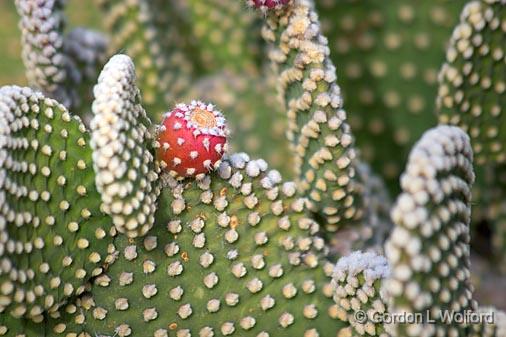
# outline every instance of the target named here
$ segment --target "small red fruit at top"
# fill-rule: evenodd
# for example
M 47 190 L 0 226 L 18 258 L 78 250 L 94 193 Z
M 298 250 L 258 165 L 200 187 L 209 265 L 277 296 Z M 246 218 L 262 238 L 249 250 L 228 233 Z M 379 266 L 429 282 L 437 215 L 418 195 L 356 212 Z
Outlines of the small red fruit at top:
M 247 0 L 250 5 L 263 10 L 270 9 L 276 9 L 287 4 L 290 0 Z
M 174 110 L 165 114 L 158 136 L 159 147 L 157 153 L 162 167 L 174 177 L 178 178 L 202 176 L 206 173 L 215 169 L 219 166 L 220 160 L 228 148 L 227 137 L 229 133 L 224 116 L 211 105 L 198 101 L 192 101 L 191 104 L 177 104 Z

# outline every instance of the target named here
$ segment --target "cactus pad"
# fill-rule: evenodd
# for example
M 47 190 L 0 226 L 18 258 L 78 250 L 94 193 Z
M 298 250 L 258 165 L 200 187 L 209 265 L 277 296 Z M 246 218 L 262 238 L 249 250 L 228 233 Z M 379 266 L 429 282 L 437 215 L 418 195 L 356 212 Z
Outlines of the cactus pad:
M 54 311 L 70 297 L 83 292 L 85 282 L 102 271 L 101 265 L 107 262 L 108 234 L 111 221 L 100 212 L 100 197 L 95 188 L 95 175 L 92 168 L 89 138 L 85 127 L 77 117 L 72 117 L 61 104 L 27 88 L 13 87 L 2 87 L 0 91 L 0 221 L 2 243 L 0 285 L 3 311 L 17 317 L 28 316 L 36 321 L 40 320 L 44 311 Z
M 347 121 L 346 113 L 342 108 L 342 99 L 337 85 L 335 68 L 329 56 L 330 50 L 326 38 L 322 35 L 318 18 L 314 10 L 312 1 L 298 0 L 291 5 L 277 11 L 269 12 L 262 33 L 264 38 L 270 45 L 269 56 L 276 71 L 278 86 L 288 118 L 288 136 L 295 158 L 295 165 L 299 190 L 312 201 L 311 209 L 324 217 L 327 230 L 336 231 L 340 225 L 356 222 L 362 215 L 360 195 L 362 187 L 358 179 L 356 168 L 357 162 L 353 136 Z
M 103 335 L 132 336 L 141 333 L 145 336 L 277 336 L 334 336 L 344 325 L 336 320 L 337 308 L 332 300 L 333 288 L 331 282 L 332 265 L 322 259 L 325 252 L 323 241 L 316 236 L 319 226 L 304 215 L 304 200 L 296 197 L 294 183 L 283 183 L 278 172 L 268 170 L 264 160 L 250 160 L 246 154 L 237 154 L 224 161 L 216 173 L 199 181 L 178 182 L 169 178 L 160 200 L 162 206 L 157 214 L 157 223 L 146 237 L 131 240 L 119 236 L 115 243 L 120 254 L 117 261 L 102 275 L 96 279 L 91 290 L 93 304 L 86 313 L 85 330 Z
M 365 336 L 365 335 L 385 337 L 388 336 L 384 331 L 383 323 L 375 323 L 386 311 L 386 305 L 381 292 L 381 281 L 389 276 L 389 267 L 385 258 L 374 253 L 364 253 L 357 251 L 347 256 L 343 257 L 337 262 L 333 276 L 333 281 L 336 286 L 336 291 L 334 297 L 335 302 L 339 305 L 339 318 L 344 321 L 348 321 L 353 329 L 353 335 Z
M 397 324 L 390 326 L 393 336 L 435 336 L 443 334 L 465 335 L 468 331 L 466 326 L 442 321 L 441 311 L 445 310 L 463 313 L 468 310 L 474 310 L 469 268 L 470 264 L 469 231 L 471 187 L 474 180 L 474 173 L 472 167 L 472 153 L 469 137 L 458 127 L 444 125 L 427 131 L 415 146 L 410 155 L 405 173 L 401 176 L 401 187 L 403 191 L 399 197 L 392 211 L 392 216 L 395 226 L 384 248 L 391 267 L 392 275 L 384 285 L 389 299 L 389 312 L 394 313 L 422 313 L 425 319 L 432 318 L 436 323 Z
M 96 174 L 95 181 L 103 203 L 102 207 L 103 211 L 111 216 L 118 231 L 132 237 L 145 234 L 153 225 L 157 198 L 160 192 L 160 188 L 158 180 L 159 166 L 155 161 L 152 153 L 154 141 L 153 130 L 150 130 L 151 123 L 140 103 L 140 94 L 135 82 L 135 68 L 130 58 L 124 55 L 115 55 L 105 66 L 94 89 L 95 99 L 93 103 L 94 118 L 91 123 L 92 131 L 93 164 Z

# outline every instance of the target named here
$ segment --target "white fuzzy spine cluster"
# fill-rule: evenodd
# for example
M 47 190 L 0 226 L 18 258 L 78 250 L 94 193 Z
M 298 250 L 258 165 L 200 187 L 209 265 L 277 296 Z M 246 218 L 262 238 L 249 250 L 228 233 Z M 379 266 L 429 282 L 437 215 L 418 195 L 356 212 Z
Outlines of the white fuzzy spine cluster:
M 97 189 L 101 194 L 103 205 L 103 211 L 111 216 L 115 225 L 119 231 L 133 237 L 145 234 L 153 225 L 157 198 L 160 192 L 160 188 L 157 181 L 159 169 L 149 148 L 153 140 L 145 112 L 140 103 L 140 93 L 135 84 L 135 69 L 130 57 L 123 55 L 114 55 L 104 68 L 94 89 L 95 100 L 92 106 L 94 117 L 91 123 L 93 156 Z
M 385 252 L 392 270 L 392 275 L 384 285 L 389 301 L 389 311 L 393 313 L 430 311 L 431 318 L 439 320 L 440 310 L 452 310 L 459 312 L 475 308 L 472 299 L 472 288 L 469 277 L 469 231 L 471 186 L 474 180 L 472 165 L 472 153 L 469 137 L 457 127 L 443 125 L 427 131 L 411 152 L 405 172 L 401 178 L 402 191 L 391 213 L 395 226 L 385 246 Z M 393 325 L 389 327 L 393 335 L 412 336 L 434 336 L 446 333 L 456 337 L 463 328 L 457 325 L 418 323 Z
M 390 270 L 386 258 L 371 252 L 365 252 L 357 251 L 338 260 L 334 270 L 333 279 L 336 289 L 334 295 L 334 299 L 338 307 L 339 318 L 344 321 L 348 321 L 353 329 L 353 333 L 358 335 L 387 336 L 384 331 L 383 324 L 374 322 L 386 312 L 386 307 L 383 295 L 380 290 L 381 282 L 389 276 Z M 359 316 L 359 312 L 364 314 L 364 320 Z

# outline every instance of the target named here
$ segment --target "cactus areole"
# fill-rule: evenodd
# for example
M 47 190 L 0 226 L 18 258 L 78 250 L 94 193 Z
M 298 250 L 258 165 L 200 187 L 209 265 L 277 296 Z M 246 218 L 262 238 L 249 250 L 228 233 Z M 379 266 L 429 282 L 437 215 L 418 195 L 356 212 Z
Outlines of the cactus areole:
M 173 111 L 167 113 L 162 123 L 158 137 L 159 148 L 158 153 L 158 158 L 161 162 L 163 168 L 176 178 L 197 177 L 213 170 L 219 165 L 221 159 L 228 147 L 227 142 L 228 130 L 226 121 L 222 113 L 215 109 L 213 105 L 194 100 L 191 104 L 178 104 Z

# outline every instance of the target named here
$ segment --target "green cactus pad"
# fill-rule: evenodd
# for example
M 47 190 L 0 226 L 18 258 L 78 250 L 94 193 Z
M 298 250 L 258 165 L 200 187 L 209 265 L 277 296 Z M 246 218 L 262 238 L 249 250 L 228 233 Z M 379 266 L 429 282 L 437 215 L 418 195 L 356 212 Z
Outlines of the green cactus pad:
M 44 311 L 54 311 L 71 296 L 81 293 L 87 280 L 102 271 L 101 265 L 107 261 L 108 235 L 111 220 L 100 212 L 100 197 L 95 188 L 95 175 L 92 168 L 89 138 L 85 127 L 77 117 L 72 117 L 62 105 L 28 88 L 4 87 L 0 89 L 0 191 L 1 265 L 0 282 L 2 311 L 7 315 L 30 317 L 38 321 Z
M 506 98 L 506 84 L 504 76 L 506 69 L 506 50 L 505 46 L 506 16 L 506 9 L 503 2 L 496 0 L 491 1 L 472 1 L 462 11 L 460 24 L 454 29 L 446 57 L 446 62 L 443 66 L 439 75 L 439 81 L 440 85 L 437 99 L 440 123 L 460 126 L 470 134 L 477 165 L 487 162 L 506 163 L 506 149 L 501 135 L 506 132 L 506 124 L 503 120 L 505 114 Z
M 475 160 L 478 165 L 477 196 L 476 200 L 479 207 L 484 208 L 483 212 L 493 216 L 486 219 L 491 223 L 494 253 L 501 262 L 506 261 L 506 253 L 504 242 L 506 238 L 506 225 L 501 216 L 497 216 L 496 208 L 503 208 L 504 180 L 506 157 L 505 139 L 501 135 L 506 132 L 505 122 L 506 90 L 506 82 L 504 76 L 506 72 L 506 49 L 505 45 L 506 19 L 506 9 L 502 1 L 472 1 L 462 11 L 460 23 L 454 30 L 446 56 L 446 62 L 443 66 L 439 75 L 439 89 L 437 101 L 440 122 L 459 126 L 469 133 L 475 155 Z
M 188 88 L 192 69 L 192 65 L 180 51 L 173 46 L 169 49 L 166 43 L 160 42 L 172 36 L 169 32 L 161 31 L 155 19 L 155 3 L 145 0 L 122 1 L 118 0 L 97 0 L 104 10 L 106 17 L 105 24 L 112 33 L 110 49 L 111 54 L 124 51 L 133 59 L 137 66 L 137 73 L 139 80 L 139 86 L 143 95 L 143 102 L 151 119 L 156 122 L 160 121 L 163 113 Z
M 236 154 L 223 161 L 217 173 L 198 181 L 187 180 L 179 183 L 167 177 L 167 188 L 163 191 L 156 224 L 146 237 L 130 240 L 123 236 L 115 242 L 119 253 L 118 260 L 102 275 L 97 277 L 91 290 L 93 306 L 87 311 L 86 330 L 103 335 L 132 336 L 242 336 L 335 336 L 344 325 L 336 319 L 337 308 L 332 300 L 333 290 L 331 283 L 332 265 L 321 258 L 325 252 L 323 241 L 316 236 L 319 226 L 304 215 L 304 200 L 295 196 L 296 189 L 294 183 L 282 183 L 280 175 L 277 171 L 268 171 L 264 160 L 250 160 L 246 154 Z
M 25 318 L 15 318 L 10 315 L 6 314 L 0 314 L 0 336 L 5 337 L 40 337 L 44 334 L 45 326 L 45 322 L 37 323 L 29 319 Z
M 338 257 L 348 255 L 357 250 L 362 250 L 373 251 L 377 253 L 382 253 L 384 243 L 392 227 L 392 223 L 390 217 L 391 201 L 386 187 L 382 179 L 373 173 L 368 165 L 361 163 L 357 166 L 357 170 L 364 187 L 362 195 L 363 209 L 364 211 L 363 220 L 353 226 L 342 228 L 329 237 L 328 244 L 331 250 L 332 254 Z
M 377 336 L 384 337 L 388 336 L 385 332 L 382 322 L 377 322 L 382 318 L 386 311 L 386 304 L 381 293 L 381 285 L 382 281 L 389 276 L 389 267 L 385 258 L 374 253 L 364 253 L 357 251 L 347 256 L 343 257 L 337 262 L 333 276 L 333 281 L 336 287 L 334 298 L 339 307 L 339 318 L 343 321 L 348 321 L 350 325 L 350 335 L 367 336 Z
M 475 308 L 472 298 L 472 287 L 470 281 L 470 265 L 469 230 L 471 186 L 474 180 L 472 165 L 472 152 L 469 138 L 459 127 L 449 126 L 440 126 L 426 132 L 411 152 L 405 172 L 401 178 L 402 191 L 392 211 L 392 216 L 395 226 L 385 247 L 385 252 L 391 268 L 391 276 L 383 285 L 389 299 L 389 312 L 397 314 L 404 313 L 421 313 L 425 319 L 434 319 L 435 323 L 419 322 L 412 324 L 393 324 L 389 327 L 393 336 L 422 336 L 422 330 L 424 336 L 452 335 L 465 336 L 468 332 L 468 328 L 455 322 L 444 322 L 441 315 L 444 310 L 462 313 Z
M 96 174 L 95 181 L 103 203 L 102 210 L 111 216 L 114 224 L 120 233 L 125 233 L 130 237 L 142 236 L 153 226 L 156 207 L 156 201 L 160 191 L 158 176 L 160 169 L 152 153 L 154 141 L 154 136 L 150 121 L 140 103 L 140 93 L 135 83 L 135 68 L 130 58 L 125 55 L 116 55 L 111 58 L 102 71 L 94 90 L 95 99 L 93 105 L 94 118 L 91 123 L 92 133 L 93 164 Z
M 458 21 L 458 15 L 467 0 L 393 1 L 359 0 L 316 0 L 318 13 L 321 19 L 323 32 L 329 39 L 329 44 L 332 49 L 331 55 L 337 67 L 337 73 L 349 116 L 349 122 L 356 138 L 357 145 L 364 160 L 371 164 L 372 168 L 385 179 L 390 190 L 398 192 L 398 178 L 412 145 L 426 129 L 435 125 L 434 100 L 437 90 L 437 72 L 444 59 L 444 52 L 451 31 Z
M 362 215 L 361 200 L 360 196 L 362 187 L 359 181 L 356 169 L 357 162 L 353 136 L 346 120 L 346 113 L 342 108 L 342 101 L 339 88 L 336 83 L 335 68 L 329 56 L 330 51 L 326 39 L 321 33 L 318 18 L 313 8 L 313 2 L 306 0 L 296 0 L 293 4 L 285 8 L 268 14 L 262 33 L 264 38 L 270 44 L 269 56 L 276 71 L 278 86 L 288 118 L 288 137 L 293 150 L 299 190 L 312 201 L 311 209 L 324 217 L 327 231 L 336 231 L 340 226 L 359 221 Z

